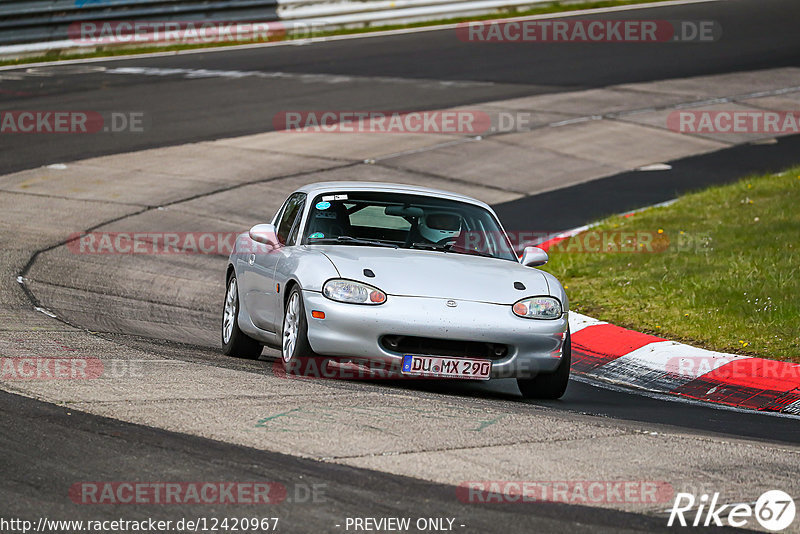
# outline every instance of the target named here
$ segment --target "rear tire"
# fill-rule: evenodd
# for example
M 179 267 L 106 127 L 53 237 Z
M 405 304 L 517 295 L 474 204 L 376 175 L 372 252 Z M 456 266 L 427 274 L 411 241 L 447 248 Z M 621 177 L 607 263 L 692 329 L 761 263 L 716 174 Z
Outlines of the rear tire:
M 227 286 L 223 309 L 221 336 L 223 353 L 230 356 L 252 359 L 258 359 L 264 349 L 261 343 L 250 337 L 240 330 L 238 325 L 239 307 L 238 286 L 235 273 L 232 273 L 227 282 Z
M 561 361 L 557 369 L 551 373 L 542 373 L 530 379 L 523 379 L 517 378 L 517 384 L 524 398 L 529 399 L 557 399 L 563 396 L 567 387 L 570 373 L 571 359 L 571 339 L 569 330 L 567 330 Z

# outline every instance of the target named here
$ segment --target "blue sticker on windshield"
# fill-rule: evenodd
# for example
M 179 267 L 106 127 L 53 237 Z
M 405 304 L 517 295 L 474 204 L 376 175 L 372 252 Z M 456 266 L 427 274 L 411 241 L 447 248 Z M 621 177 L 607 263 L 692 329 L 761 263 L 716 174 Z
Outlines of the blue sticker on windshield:
M 331 205 L 331 203 L 326 201 L 321 201 L 323 202 L 319 202 L 315 205 L 316 209 L 320 210 L 324 210 L 328 209 Z
M 315 232 L 308 237 L 311 239 L 315 239 L 324 238 L 324 234 L 320 232 Z

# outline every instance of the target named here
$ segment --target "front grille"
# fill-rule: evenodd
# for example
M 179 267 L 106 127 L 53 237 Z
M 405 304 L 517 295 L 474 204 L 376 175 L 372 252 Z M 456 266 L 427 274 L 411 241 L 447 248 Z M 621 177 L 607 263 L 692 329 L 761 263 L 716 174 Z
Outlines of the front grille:
M 411 336 L 391 335 L 385 335 L 380 340 L 382 347 L 391 352 L 406 354 L 414 354 L 458 357 L 479 358 L 497 360 L 507 357 L 509 346 L 502 344 L 460 340 L 454 340 Z

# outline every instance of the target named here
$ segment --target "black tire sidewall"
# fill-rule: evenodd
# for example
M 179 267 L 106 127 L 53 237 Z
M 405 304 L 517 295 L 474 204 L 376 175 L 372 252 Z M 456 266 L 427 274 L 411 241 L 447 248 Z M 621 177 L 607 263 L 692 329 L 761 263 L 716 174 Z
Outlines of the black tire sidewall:
M 223 320 L 221 328 L 221 338 L 223 353 L 230 356 L 235 356 L 253 359 L 257 359 L 260 355 L 263 348 L 260 342 L 248 336 L 239 329 L 238 321 L 240 306 L 240 301 L 238 291 L 238 281 L 234 272 L 228 278 L 226 285 L 225 297 L 223 301 Z M 224 327 L 224 307 L 232 281 L 237 279 L 237 291 L 234 308 L 234 316 L 233 327 L 230 338 L 227 344 L 224 341 L 222 330 Z
M 220 332 L 223 350 L 228 353 L 234 344 L 234 340 L 236 336 L 238 328 L 239 301 L 238 294 L 238 281 L 237 284 L 237 293 L 234 308 L 234 320 L 231 335 L 227 343 L 224 341 L 224 332 L 225 306 L 232 282 L 232 281 L 236 279 L 235 273 L 228 277 L 226 284 L 225 295 L 223 300 L 222 321 Z
M 281 329 L 281 359 L 283 363 L 284 369 L 287 373 L 294 373 L 297 369 L 297 365 L 298 359 L 316 358 L 318 356 L 313 350 L 308 340 L 308 322 L 301 288 L 296 284 L 290 292 L 289 296 L 284 307 L 284 316 Z M 286 311 L 294 293 L 297 293 L 299 301 L 297 338 L 295 343 L 294 352 L 288 362 L 283 356 L 283 331 L 285 322 Z
M 569 380 L 571 364 L 571 334 L 568 327 L 561 360 L 555 372 L 540 374 L 530 379 L 517 379 L 518 386 L 524 398 L 553 399 L 559 398 L 564 394 Z

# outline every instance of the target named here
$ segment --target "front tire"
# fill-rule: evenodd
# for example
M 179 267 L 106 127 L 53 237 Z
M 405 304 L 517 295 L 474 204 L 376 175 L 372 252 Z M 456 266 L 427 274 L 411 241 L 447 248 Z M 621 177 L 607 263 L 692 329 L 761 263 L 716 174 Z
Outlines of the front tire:
M 282 340 L 281 346 L 283 367 L 287 374 L 306 374 L 302 365 L 312 359 L 317 359 L 318 355 L 314 352 L 308 340 L 308 324 L 300 287 L 295 285 L 292 289 L 286 302 L 281 336 Z
M 563 396 L 567 387 L 570 373 L 571 359 L 571 339 L 569 330 L 567 330 L 561 361 L 556 371 L 549 373 L 541 373 L 533 378 L 527 379 L 517 378 L 517 384 L 524 398 L 529 399 L 557 399 Z
M 227 282 L 227 287 L 223 310 L 221 337 L 223 353 L 230 356 L 252 359 L 258 359 L 263 349 L 261 343 L 250 337 L 240 330 L 238 324 L 239 307 L 238 286 L 236 276 L 233 272 Z

